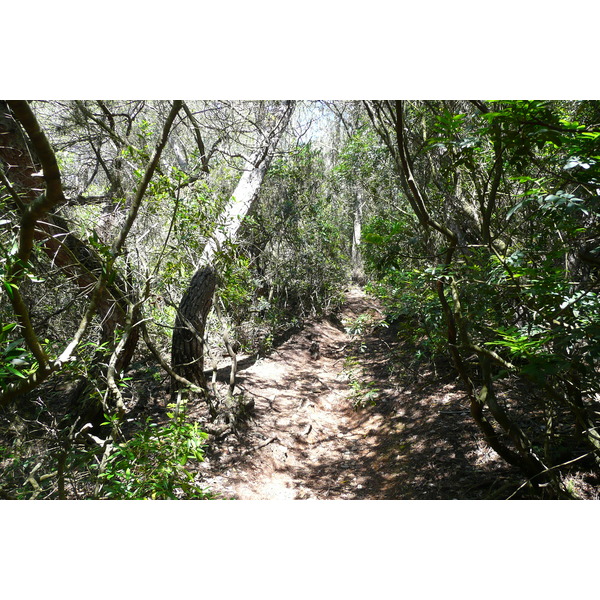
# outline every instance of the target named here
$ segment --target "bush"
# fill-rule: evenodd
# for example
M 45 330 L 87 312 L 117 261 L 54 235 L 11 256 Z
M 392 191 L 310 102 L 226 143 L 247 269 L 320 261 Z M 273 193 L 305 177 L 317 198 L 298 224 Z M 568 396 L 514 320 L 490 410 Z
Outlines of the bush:
M 184 409 L 176 410 L 174 405 L 168 405 L 174 411 L 167 414 L 171 422 L 162 426 L 147 420 L 145 427 L 129 440 L 114 447 L 99 477 L 101 484 L 100 497 L 114 499 L 211 499 L 212 495 L 198 486 L 193 473 L 188 467 L 189 463 L 203 460 L 207 434 L 201 431 L 197 423 L 190 423 L 186 418 Z

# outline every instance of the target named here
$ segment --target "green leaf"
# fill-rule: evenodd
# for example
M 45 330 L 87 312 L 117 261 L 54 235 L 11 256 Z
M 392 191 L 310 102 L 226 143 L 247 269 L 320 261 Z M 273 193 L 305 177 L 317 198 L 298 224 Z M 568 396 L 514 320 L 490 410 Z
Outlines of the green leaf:
M 365 242 L 378 245 L 382 245 L 385 241 L 384 237 L 378 234 L 374 233 L 364 233 L 362 237 Z
M 6 281 L 2 281 L 8 296 L 12 299 L 13 297 L 13 289 L 17 289 L 17 288 L 16 284 L 13 284 Z
M 10 353 L 24 342 L 24 338 L 19 338 L 8 345 L 5 351 L 5 355 L 11 354 Z M 19 348 L 17 349 L 21 352 L 25 352 L 27 351 L 23 348 Z
M 4 367 L 6 370 L 19 377 L 25 379 L 27 375 L 25 375 L 8 364 L 5 364 Z
M 522 208 L 529 200 L 525 199 L 518 203 L 510 209 L 506 216 L 506 220 L 509 220 L 515 212 Z

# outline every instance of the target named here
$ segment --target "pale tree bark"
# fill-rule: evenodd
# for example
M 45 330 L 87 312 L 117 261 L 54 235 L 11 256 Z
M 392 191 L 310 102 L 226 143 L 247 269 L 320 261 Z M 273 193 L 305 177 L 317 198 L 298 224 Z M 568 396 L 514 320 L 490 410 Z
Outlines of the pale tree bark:
M 279 142 L 289 123 L 294 110 L 295 104 L 291 101 L 286 103 L 274 126 L 266 136 L 262 144 L 255 150 L 247 161 L 242 175 L 232 195 L 222 216 L 222 226 L 216 230 L 204 249 L 200 262 L 204 264 L 211 263 L 216 251 L 220 249 L 226 241 L 234 241 L 237 237 L 244 218 L 251 213 L 259 195 L 261 186 Z
M 362 192 L 359 188 L 355 193 L 353 217 L 353 232 L 351 252 L 352 278 L 354 282 L 362 284 L 364 281 L 364 270 L 361 249 L 361 242 L 363 215 L 363 208 L 364 204 Z
M 205 334 L 206 318 L 211 307 L 218 277 L 213 260 L 216 252 L 225 244 L 236 240 L 245 217 L 252 212 L 258 198 L 261 186 L 278 144 L 290 121 L 294 108 L 294 102 L 289 101 L 284 104 L 282 112 L 276 116 L 276 123 L 265 137 L 258 149 L 253 152 L 223 214 L 222 226 L 218 228 L 205 248 L 201 257 L 200 264 L 181 300 L 178 310 L 172 341 L 172 367 L 174 372 L 201 388 L 207 393 L 207 384 L 203 373 L 204 359 L 203 341 Z M 172 394 L 178 393 L 183 387 L 180 379 L 172 378 Z

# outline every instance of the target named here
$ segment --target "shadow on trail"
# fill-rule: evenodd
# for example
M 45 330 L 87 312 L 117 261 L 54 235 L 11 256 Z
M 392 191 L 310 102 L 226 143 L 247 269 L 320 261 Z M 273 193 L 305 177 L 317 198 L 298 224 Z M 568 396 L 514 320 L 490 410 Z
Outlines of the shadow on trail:
M 448 365 L 441 365 L 438 373 L 428 363 L 414 364 L 415 349 L 398 339 L 396 327 L 376 329 L 362 340 L 363 349 L 361 363 L 363 376 L 381 390 L 375 405 L 357 409 L 357 419 L 366 423 L 376 415 L 380 417 L 376 427 L 371 428 L 365 438 L 352 441 L 348 446 L 348 456 L 336 463 L 324 464 L 314 474 L 326 479 L 344 467 L 348 476 L 359 485 L 345 492 L 358 499 L 373 498 L 374 494 L 382 499 L 475 499 L 508 497 L 519 486 L 521 479 L 519 472 L 508 465 L 486 446 L 470 415 L 467 399 Z
M 430 363 L 416 361 L 414 348 L 397 336 L 395 327 L 377 328 L 361 337 L 360 348 L 347 339 L 341 340 L 342 324 L 320 322 L 296 334 L 274 350 L 262 365 L 255 361 L 240 374 L 240 388 L 255 400 L 254 410 L 235 440 L 211 454 L 218 473 L 223 473 L 224 497 L 266 499 L 469 499 L 506 498 L 519 487 L 522 478 L 483 443 L 481 435 L 472 421 L 464 394 L 449 369 L 441 366 L 437 373 Z M 378 392 L 374 404 L 354 409 L 350 381 L 339 377 L 347 357 L 352 357 L 360 369 L 359 378 Z M 318 332 L 323 356 L 315 362 L 308 358 L 310 343 Z M 355 315 L 364 313 L 366 303 L 356 300 L 351 308 Z
M 356 409 L 353 426 L 342 432 L 344 444 L 343 449 L 322 458 L 320 464 L 296 468 L 293 473 L 294 478 L 324 497 L 335 497 L 353 499 L 467 499 L 506 498 L 519 487 L 521 480 L 519 472 L 508 465 L 483 443 L 481 435 L 471 418 L 464 393 L 450 372 L 434 374 L 428 365 L 422 364 L 408 380 L 390 376 L 389 370 L 409 362 L 415 351 L 398 341 L 394 330 L 380 328 L 362 340 L 363 348 L 361 364 L 365 380 L 373 382 L 381 391 L 375 405 Z

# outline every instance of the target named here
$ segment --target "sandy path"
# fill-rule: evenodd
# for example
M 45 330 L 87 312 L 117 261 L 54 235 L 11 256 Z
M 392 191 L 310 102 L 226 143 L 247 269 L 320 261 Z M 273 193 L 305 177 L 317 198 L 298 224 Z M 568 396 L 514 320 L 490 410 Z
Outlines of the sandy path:
M 451 369 L 439 373 L 426 361 L 419 361 L 412 346 L 390 328 L 365 329 L 358 342 L 347 334 L 342 322 L 368 314 L 378 321 L 382 316 L 376 302 L 359 289 L 350 289 L 340 321 L 324 320 L 312 323 L 264 358 L 239 372 L 239 386 L 246 396 L 254 399 L 255 408 L 245 430 L 214 445 L 201 466 L 199 475 L 203 485 L 223 497 L 241 499 L 383 499 L 486 498 L 498 489 L 499 498 L 509 495 L 503 489 L 513 490 L 514 472 L 484 443 L 470 416 L 464 392 Z M 358 382 L 367 392 L 372 385 L 376 394 L 375 405 L 354 409 L 353 388 Z M 319 344 L 320 356 L 313 359 L 310 347 Z
M 256 402 L 249 436 L 242 442 L 229 441 L 203 465 L 204 482 L 213 490 L 225 496 L 240 499 L 289 499 L 352 498 L 364 497 L 372 478 L 372 470 L 377 457 L 375 450 L 364 440 L 381 426 L 382 415 L 362 415 L 353 410 L 348 375 L 344 370 L 344 359 L 351 339 L 341 326 L 324 320 L 313 324 L 288 340 L 268 357 L 239 373 L 239 387 Z M 366 312 L 378 316 L 378 306 L 358 289 L 351 289 L 341 320 L 353 318 Z M 310 354 L 315 343 L 319 345 L 319 357 Z

